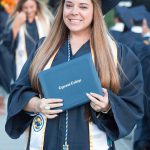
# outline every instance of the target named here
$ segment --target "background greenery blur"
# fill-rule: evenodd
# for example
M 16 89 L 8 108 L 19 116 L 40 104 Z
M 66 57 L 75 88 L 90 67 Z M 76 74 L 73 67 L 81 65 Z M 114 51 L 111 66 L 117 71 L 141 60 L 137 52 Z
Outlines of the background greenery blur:
M 133 4 L 133 6 L 144 5 L 146 6 L 144 7 L 148 8 L 146 9 L 150 11 L 150 0 L 132 0 Z M 110 27 L 114 24 L 113 20 L 114 16 L 114 10 L 110 11 L 105 17 L 105 20 L 108 27 Z

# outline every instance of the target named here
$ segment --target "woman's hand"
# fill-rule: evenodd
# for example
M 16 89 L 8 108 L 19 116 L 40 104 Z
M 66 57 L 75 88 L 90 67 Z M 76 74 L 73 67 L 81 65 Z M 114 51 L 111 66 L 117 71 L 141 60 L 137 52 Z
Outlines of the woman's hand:
M 18 13 L 20 12 L 18 12 L 12 25 L 13 37 L 14 41 L 15 40 L 19 30 L 21 26 L 22 25 L 26 22 L 27 18 L 25 13 L 23 12 Z
M 63 104 L 62 102 L 64 101 L 61 99 L 41 99 L 38 97 L 34 97 L 30 99 L 30 100 L 24 108 L 24 111 L 28 112 L 41 113 L 47 117 L 47 118 L 52 119 L 58 116 L 58 114 L 62 112 L 62 110 L 60 109 L 55 110 L 52 108 L 58 108 L 64 105 Z
M 23 12 L 18 12 L 14 21 L 18 26 L 20 26 L 24 24 L 26 22 L 27 18 L 25 12 L 21 11 Z
M 103 89 L 104 96 L 102 96 L 98 94 L 94 93 L 91 93 L 87 94 L 89 93 L 86 94 L 91 101 L 90 104 L 93 109 L 97 112 L 107 112 L 110 108 L 111 107 L 109 101 L 108 97 L 108 93 L 106 89 L 103 88 L 102 91 Z
M 64 101 L 61 99 L 43 99 L 45 98 L 41 99 L 37 101 L 35 106 L 36 112 L 37 112 L 41 113 L 47 117 L 47 118 L 52 119 L 58 116 L 58 114 L 62 112 L 62 110 L 60 109 L 55 110 L 52 108 L 58 108 L 64 105 L 63 104 L 62 102 Z

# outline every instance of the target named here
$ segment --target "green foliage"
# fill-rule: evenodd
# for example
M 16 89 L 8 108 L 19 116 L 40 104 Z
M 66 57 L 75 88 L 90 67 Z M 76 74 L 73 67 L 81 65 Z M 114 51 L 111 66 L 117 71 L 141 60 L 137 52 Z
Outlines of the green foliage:
M 108 27 L 110 27 L 114 25 L 114 10 L 112 10 L 108 13 L 107 14 L 106 16 L 105 14 L 105 20 Z

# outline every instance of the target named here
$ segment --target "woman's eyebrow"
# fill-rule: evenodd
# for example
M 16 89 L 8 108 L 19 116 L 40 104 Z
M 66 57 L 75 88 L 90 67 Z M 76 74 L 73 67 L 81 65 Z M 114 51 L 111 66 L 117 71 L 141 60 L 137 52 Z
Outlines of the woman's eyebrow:
M 71 1 L 67 0 L 66 1 L 66 3 L 73 3 Z

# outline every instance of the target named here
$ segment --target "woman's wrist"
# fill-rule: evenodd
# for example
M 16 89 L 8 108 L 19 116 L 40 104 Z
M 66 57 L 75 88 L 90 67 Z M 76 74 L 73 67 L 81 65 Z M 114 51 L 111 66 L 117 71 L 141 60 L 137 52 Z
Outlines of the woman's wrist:
M 35 114 L 40 112 L 39 107 L 38 108 L 39 104 L 40 98 L 36 97 L 35 97 L 31 98 L 31 99 L 24 108 L 24 111 L 29 112 L 35 113 Z
M 101 110 L 98 114 L 97 112 L 96 116 L 98 119 L 101 115 L 102 114 L 108 114 L 109 113 L 111 109 L 111 105 L 109 105 L 109 108 L 107 110 L 103 111 Z
M 111 109 L 111 105 L 109 104 L 108 108 L 105 110 L 101 110 L 102 113 L 107 114 L 110 110 Z

